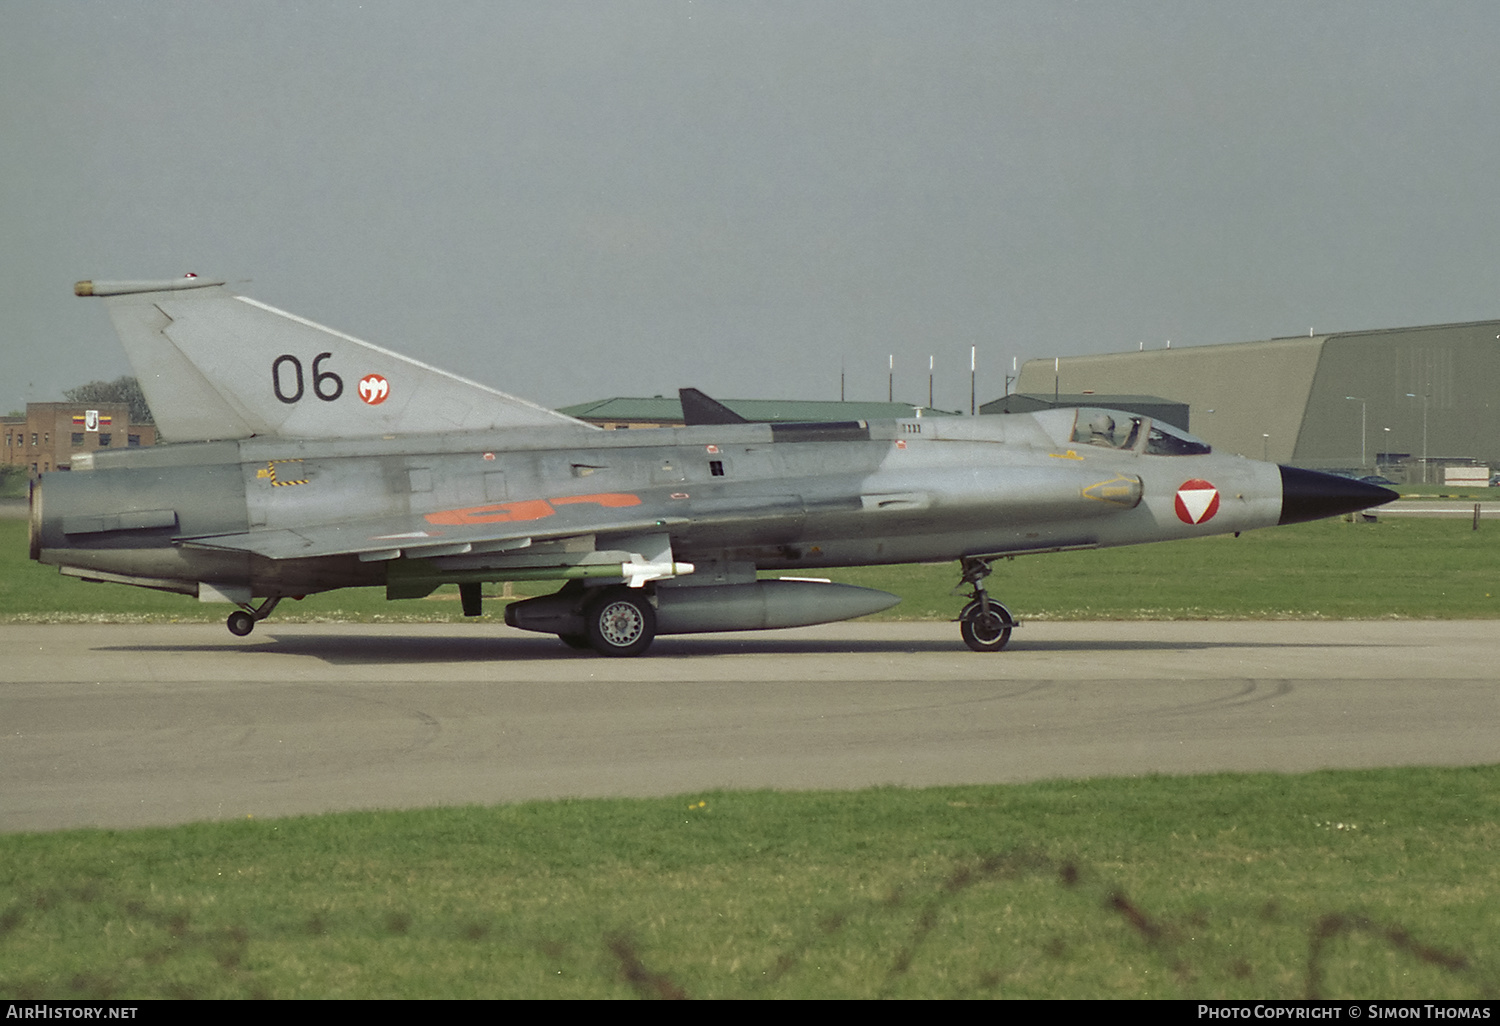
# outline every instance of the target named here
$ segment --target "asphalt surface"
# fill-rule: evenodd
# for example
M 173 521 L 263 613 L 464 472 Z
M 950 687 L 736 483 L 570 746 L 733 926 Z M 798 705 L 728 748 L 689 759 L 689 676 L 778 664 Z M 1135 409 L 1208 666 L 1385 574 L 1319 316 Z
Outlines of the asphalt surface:
M 0 831 L 119 827 L 368 808 L 397 808 L 581 796 L 689 794 L 715 788 L 793 789 L 1022 781 L 1057 777 L 1500 762 L 1500 634 L 1492 621 L 1028 623 L 1003 654 L 974 654 L 961 647 L 954 624 L 856 623 L 786 631 L 660 639 L 646 657 L 615 661 L 573 652 L 551 638 L 490 626 L 279 625 L 271 620 L 242 640 L 217 625 L 0 625 Z

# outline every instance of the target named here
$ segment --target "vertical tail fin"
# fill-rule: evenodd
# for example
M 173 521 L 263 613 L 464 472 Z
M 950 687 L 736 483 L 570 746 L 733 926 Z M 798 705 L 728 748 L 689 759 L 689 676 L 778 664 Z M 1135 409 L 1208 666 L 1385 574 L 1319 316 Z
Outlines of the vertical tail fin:
M 686 426 L 739 424 L 750 423 L 747 419 L 696 388 L 679 388 L 679 395 Z
M 76 295 L 105 297 L 109 312 L 162 435 L 176 441 L 243 438 L 255 435 L 294 438 L 362 437 L 532 426 L 585 426 L 582 422 L 228 291 L 223 282 L 191 277 L 166 281 L 77 283 Z

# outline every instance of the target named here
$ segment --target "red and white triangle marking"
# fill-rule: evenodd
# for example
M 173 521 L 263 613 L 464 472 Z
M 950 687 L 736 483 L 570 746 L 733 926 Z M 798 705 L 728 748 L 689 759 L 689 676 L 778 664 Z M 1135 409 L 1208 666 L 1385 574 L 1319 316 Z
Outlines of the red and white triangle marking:
M 1212 519 L 1219 509 L 1220 499 L 1218 489 L 1210 482 L 1200 479 L 1190 479 L 1179 486 L 1175 497 L 1174 508 L 1179 519 L 1188 524 L 1200 524 Z

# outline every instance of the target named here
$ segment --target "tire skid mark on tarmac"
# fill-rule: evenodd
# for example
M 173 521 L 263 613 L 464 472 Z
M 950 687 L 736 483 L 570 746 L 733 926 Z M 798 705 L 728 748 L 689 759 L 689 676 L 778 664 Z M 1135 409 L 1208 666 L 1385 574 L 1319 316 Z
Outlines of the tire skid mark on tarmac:
M 420 709 L 383 699 L 352 692 L 346 688 L 323 685 L 308 685 L 307 693 L 348 700 L 382 708 L 416 720 L 420 728 L 424 729 L 424 736 L 419 740 L 415 740 L 402 749 L 402 754 L 418 751 L 431 746 L 442 733 L 442 724 L 438 718 Z M 402 686 L 413 686 L 423 683 L 419 681 L 381 682 L 382 687 L 394 684 Z
M 1297 687 L 1297 682 L 1287 678 L 1238 678 L 1242 686 L 1234 693 L 1182 704 L 1148 714 L 1153 716 L 1168 715 L 1195 715 L 1201 712 L 1217 709 L 1251 706 L 1285 697 L 1293 693 Z M 1229 683 L 1236 678 L 1226 678 L 1214 684 Z
M 883 706 L 877 709 L 852 709 L 838 718 L 847 719 L 895 714 L 943 711 L 967 707 L 977 707 L 1017 699 L 1055 687 L 1057 682 L 1050 680 L 1028 681 L 995 681 L 996 685 L 1009 685 L 1009 690 L 946 700 L 904 705 Z M 944 683 L 927 680 L 895 681 L 881 680 L 882 687 L 909 685 L 914 688 L 943 687 Z M 950 682 L 953 686 L 973 687 L 985 685 L 990 682 L 965 680 Z M 820 685 L 833 683 L 847 685 L 867 683 L 863 681 L 847 680 L 838 682 L 820 681 Z M 763 682 L 739 682 L 743 685 Z

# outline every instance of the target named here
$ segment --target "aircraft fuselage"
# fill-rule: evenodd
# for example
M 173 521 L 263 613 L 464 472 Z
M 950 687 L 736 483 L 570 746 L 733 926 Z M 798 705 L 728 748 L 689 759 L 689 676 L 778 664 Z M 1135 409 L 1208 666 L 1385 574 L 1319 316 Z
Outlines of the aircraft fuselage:
M 660 520 L 676 559 L 697 564 L 747 564 L 770 570 L 934 561 L 1129 544 L 1246 530 L 1276 524 L 1281 518 L 1281 481 L 1276 465 L 1223 455 L 1153 455 L 1058 440 L 1034 414 L 972 418 L 926 418 L 861 425 L 739 425 L 578 433 L 571 439 L 531 429 L 385 440 L 312 441 L 248 440 L 166 446 L 99 460 L 93 471 L 48 475 L 37 487 L 33 548 L 42 562 L 142 579 L 196 594 L 200 583 L 249 589 L 254 596 L 302 594 L 338 587 L 387 584 L 388 561 L 361 561 L 357 552 L 403 549 L 387 525 L 411 517 L 429 525 L 426 546 L 476 525 L 502 523 L 543 538 L 575 508 L 605 501 L 643 524 Z M 1216 508 L 1194 523 L 1178 514 L 1178 493 L 1192 481 L 1207 482 L 1217 493 Z M 294 548 L 309 528 L 329 526 L 341 534 L 343 554 L 299 557 Z M 283 534 L 287 549 L 271 552 L 217 547 L 215 540 L 250 534 Z M 505 580 L 507 565 L 497 557 L 470 569 L 470 578 Z

